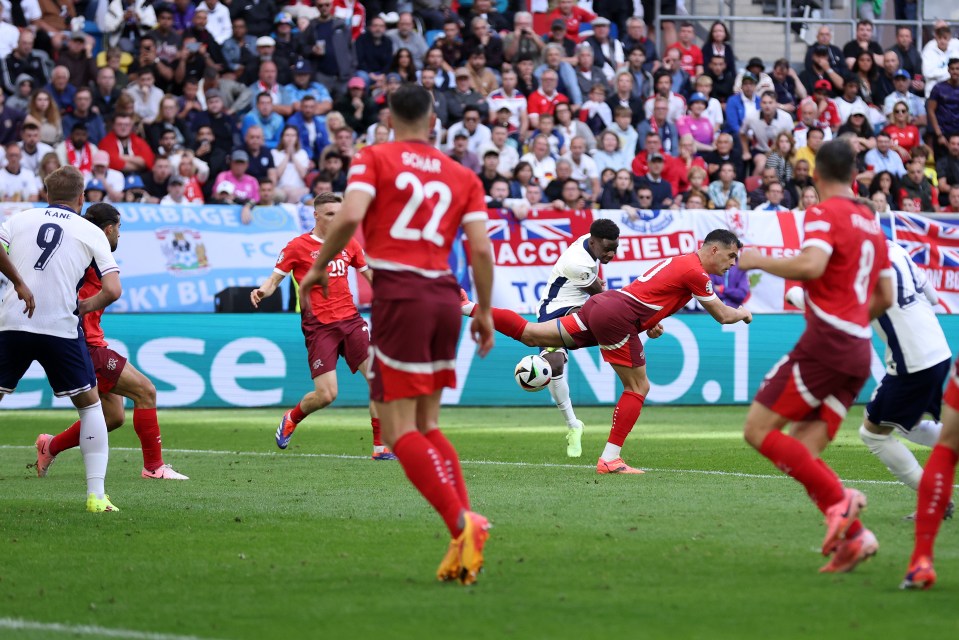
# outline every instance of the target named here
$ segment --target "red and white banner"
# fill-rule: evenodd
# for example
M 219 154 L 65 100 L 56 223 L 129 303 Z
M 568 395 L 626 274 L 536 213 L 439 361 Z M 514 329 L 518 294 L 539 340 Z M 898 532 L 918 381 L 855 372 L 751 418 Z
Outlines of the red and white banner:
M 493 305 L 534 314 L 553 265 L 561 253 L 576 239 L 587 232 L 594 218 L 609 218 L 621 228 L 620 247 L 616 260 L 602 267 L 601 275 L 611 289 L 621 288 L 663 259 L 695 251 L 707 234 L 715 228 L 733 230 L 746 247 L 754 248 L 768 255 L 787 257 L 798 253 L 801 247 L 803 214 L 791 212 L 692 210 L 641 211 L 632 216 L 621 210 L 559 211 L 536 211 L 520 222 L 507 210 L 490 210 L 489 234 L 492 242 L 496 269 Z M 959 224 L 933 220 L 919 215 L 896 213 L 896 239 L 908 249 L 918 265 L 922 267 L 940 292 L 943 305 L 938 310 L 953 313 L 959 312 Z M 751 292 L 745 303 L 755 313 L 774 313 L 796 309 L 784 302 L 785 289 L 795 284 L 759 271 L 749 274 Z M 891 233 L 888 216 L 882 221 L 888 237 Z

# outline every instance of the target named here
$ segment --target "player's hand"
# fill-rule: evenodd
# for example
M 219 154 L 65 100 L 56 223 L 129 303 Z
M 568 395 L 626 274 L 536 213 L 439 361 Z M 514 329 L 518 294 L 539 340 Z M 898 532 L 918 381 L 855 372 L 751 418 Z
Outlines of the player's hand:
M 260 287 L 251 291 L 250 297 L 251 303 L 254 308 L 258 308 L 260 302 L 268 296 Z
M 742 321 L 746 324 L 750 324 L 753 318 L 752 313 L 747 309 L 743 306 L 739 306 L 739 311 L 744 314 Z
M 738 269 L 745 271 L 757 268 L 759 263 L 758 258 L 762 256 L 759 252 L 753 249 L 743 249 L 740 253 L 737 263 Z
M 647 330 L 647 337 L 651 339 L 655 339 L 661 337 L 665 331 L 664 327 L 661 323 L 657 323 L 655 326 Z
M 23 313 L 28 315 L 28 318 L 32 318 L 35 310 L 35 300 L 33 295 L 29 288 L 24 284 L 22 283 L 14 288 L 19 299 L 25 303 L 25 308 Z
M 477 352 L 480 357 L 484 357 L 490 352 L 494 345 L 493 322 L 490 310 L 482 311 L 477 307 L 476 311 L 473 317 L 471 327 L 471 334 L 473 339 L 477 344 Z
M 601 291 L 606 291 L 607 289 L 607 282 L 604 280 L 600 278 L 598 281 L 600 285 L 601 289 Z
M 314 268 L 309 271 L 307 275 L 300 283 L 300 292 L 301 308 L 309 308 L 309 296 L 311 289 L 317 286 L 321 287 L 323 297 L 329 299 L 328 280 L 328 273 L 325 268 L 321 269 Z

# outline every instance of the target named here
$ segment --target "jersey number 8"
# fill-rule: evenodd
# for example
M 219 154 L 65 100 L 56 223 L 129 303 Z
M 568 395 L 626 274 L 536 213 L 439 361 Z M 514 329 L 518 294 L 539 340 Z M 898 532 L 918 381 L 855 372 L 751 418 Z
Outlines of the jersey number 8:
M 452 194 L 449 188 L 444 182 L 432 181 L 423 184 L 415 174 L 408 172 L 402 172 L 396 176 L 395 186 L 399 190 L 404 190 L 408 188 L 412 190 L 409 198 L 390 230 L 390 236 L 398 240 L 418 241 L 422 239 L 441 247 L 445 244 L 444 237 L 437 231 L 443 217 L 447 212 L 452 200 Z M 438 197 L 436 204 L 432 208 L 432 215 L 422 230 L 409 227 L 413 218 L 423 204 L 425 199 L 430 199 L 434 197 Z
M 871 240 L 864 240 L 861 246 L 859 261 L 859 268 L 856 274 L 854 285 L 854 289 L 859 303 L 864 304 L 867 300 L 870 292 L 867 290 L 870 277 L 875 259 L 875 248 Z

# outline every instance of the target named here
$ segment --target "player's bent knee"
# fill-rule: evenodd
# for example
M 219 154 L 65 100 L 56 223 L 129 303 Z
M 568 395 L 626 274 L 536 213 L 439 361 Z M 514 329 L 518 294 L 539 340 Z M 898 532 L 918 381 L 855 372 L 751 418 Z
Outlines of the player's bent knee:
M 557 377 L 563 375 L 565 369 L 566 359 L 565 355 L 560 352 L 551 352 L 544 355 L 545 360 L 549 363 L 553 377 Z

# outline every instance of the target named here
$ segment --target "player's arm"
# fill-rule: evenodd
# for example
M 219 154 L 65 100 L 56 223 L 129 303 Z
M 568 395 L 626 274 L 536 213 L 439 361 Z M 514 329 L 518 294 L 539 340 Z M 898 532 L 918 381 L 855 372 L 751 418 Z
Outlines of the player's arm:
M 825 250 L 816 246 L 806 246 L 798 255 L 787 258 L 775 258 L 763 255 L 757 251 L 750 249 L 746 249 L 741 252 L 738 263 L 740 269 L 745 270 L 758 269 L 785 279 L 803 281 L 816 279 L 822 275 L 827 267 L 830 256 Z
M 471 334 L 478 347 L 477 352 L 482 357 L 488 354 L 494 345 L 493 326 L 491 311 L 491 296 L 493 280 L 493 263 L 492 252 L 486 226 L 486 219 L 463 223 L 462 227 L 470 249 L 470 258 L 473 274 L 476 307 L 471 326 Z
M 369 192 L 357 189 L 348 189 L 345 195 L 343 205 L 332 221 L 328 230 L 321 250 L 310 270 L 300 284 L 300 301 L 309 299 L 309 293 L 314 286 L 321 286 L 325 297 L 328 297 L 328 276 L 327 269 L 329 262 L 343 250 L 353 236 L 357 227 L 363 220 L 372 201 L 373 197 Z
M 6 248 L 0 245 L 0 273 L 14 285 L 14 289 L 19 299 L 25 303 L 24 313 L 32 318 L 35 308 L 35 301 L 34 296 L 21 277 L 18 271 L 6 252 Z
M 596 277 L 588 286 L 584 287 L 579 287 L 582 291 L 590 295 L 594 295 L 600 293 L 605 290 L 605 281 L 598 277 Z
M 748 324 L 752 321 L 752 315 L 750 311 L 742 306 L 735 308 L 728 306 L 716 297 L 706 300 L 700 300 L 699 302 L 710 315 L 721 324 L 731 324 L 742 321 Z
M 91 297 L 80 301 L 78 307 L 80 315 L 100 310 L 105 308 L 121 297 L 122 289 L 118 270 L 112 272 L 102 275 L 101 280 L 102 289 L 98 293 Z
M 887 274 L 880 274 L 872 294 L 869 301 L 869 307 L 870 319 L 875 319 L 881 316 L 892 306 L 894 299 L 894 294 L 892 284 L 892 278 Z
M 373 269 L 368 267 L 364 270 L 357 272 L 368 281 L 368 283 L 372 284 L 373 276 Z
M 267 280 L 256 289 L 252 290 L 250 295 L 251 303 L 254 308 L 258 308 L 260 302 L 264 299 L 270 297 L 285 278 L 285 274 L 281 274 L 274 271 Z

